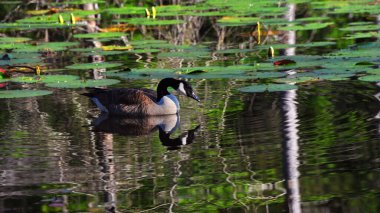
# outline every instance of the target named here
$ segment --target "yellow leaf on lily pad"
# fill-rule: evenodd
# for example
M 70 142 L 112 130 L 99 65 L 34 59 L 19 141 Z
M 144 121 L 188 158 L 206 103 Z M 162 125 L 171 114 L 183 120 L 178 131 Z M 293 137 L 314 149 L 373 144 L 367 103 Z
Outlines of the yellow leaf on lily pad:
M 113 45 L 110 45 L 106 46 L 102 46 L 102 49 L 105 51 L 120 50 L 129 50 L 133 49 L 131 45 L 121 46 Z

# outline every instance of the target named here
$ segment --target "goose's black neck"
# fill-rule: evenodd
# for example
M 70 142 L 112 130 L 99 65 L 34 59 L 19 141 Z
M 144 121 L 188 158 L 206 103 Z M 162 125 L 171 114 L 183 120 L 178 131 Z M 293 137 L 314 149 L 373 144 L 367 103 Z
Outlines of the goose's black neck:
M 163 97 L 170 94 L 167 90 L 168 87 L 177 88 L 178 88 L 178 80 L 171 78 L 165 78 L 160 81 L 157 88 L 157 101 L 160 101 L 162 97 Z

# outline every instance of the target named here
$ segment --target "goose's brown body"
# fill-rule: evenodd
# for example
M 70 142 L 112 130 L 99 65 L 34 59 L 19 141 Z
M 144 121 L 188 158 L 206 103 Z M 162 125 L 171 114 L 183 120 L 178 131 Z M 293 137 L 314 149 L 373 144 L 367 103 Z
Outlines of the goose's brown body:
M 93 89 L 90 93 L 82 94 L 89 97 L 90 97 L 100 110 L 107 113 L 115 115 L 132 115 L 136 116 L 153 115 L 169 115 L 178 113 L 179 109 L 179 103 L 176 97 L 168 92 L 166 88 L 171 87 L 184 94 L 198 101 L 200 100 L 194 93 L 191 87 L 187 82 L 171 78 L 167 78 L 160 81 L 157 88 L 157 92 L 149 89 L 119 88 L 121 89 Z

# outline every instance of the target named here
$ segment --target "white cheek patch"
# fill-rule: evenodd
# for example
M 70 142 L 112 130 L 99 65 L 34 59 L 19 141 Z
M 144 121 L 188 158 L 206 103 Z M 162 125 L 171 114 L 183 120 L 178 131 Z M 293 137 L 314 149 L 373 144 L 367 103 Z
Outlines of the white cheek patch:
M 181 139 L 182 145 L 186 145 L 187 143 L 187 136 L 186 136 Z
M 178 88 L 177 91 L 184 95 L 186 95 L 186 92 L 184 88 L 184 84 L 182 83 L 180 83 Z

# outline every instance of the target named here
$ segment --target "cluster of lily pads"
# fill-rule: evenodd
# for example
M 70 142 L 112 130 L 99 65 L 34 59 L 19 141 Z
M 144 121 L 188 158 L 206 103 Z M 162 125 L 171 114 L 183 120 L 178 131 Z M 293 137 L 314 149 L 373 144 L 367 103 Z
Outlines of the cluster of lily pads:
M 4 50 L 3 55 L 8 54 L 7 58 L 0 59 L 0 66 L 10 66 L 25 65 L 33 67 L 51 65 L 45 60 L 57 53 L 64 52 L 84 58 L 95 55 L 104 57 L 117 56 L 118 62 L 104 62 L 76 63 L 66 66 L 63 70 L 87 70 L 100 69 L 107 70 L 105 76 L 124 79 L 176 77 L 187 78 L 218 78 L 251 79 L 257 83 L 239 90 L 245 92 L 280 91 L 298 88 L 295 84 L 324 80 L 340 80 L 357 79 L 365 81 L 380 81 L 380 72 L 378 66 L 379 50 L 379 42 L 356 46 L 320 56 L 310 55 L 264 57 L 261 53 L 272 47 L 278 55 L 279 50 L 290 48 L 305 49 L 335 46 L 336 42 L 331 40 L 327 41 L 306 42 L 294 44 L 272 43 L 260 43 L 249 49 L 243 49 L 235 47 L 215 51 L 210 43 L 199 45 L 175 45 L 163 40 L 132 40 L 120 46 L 123 37 L 129 36 L 125 31 L 115 32 L 110 26 L 108 32 L 88 33 L 75 32 L 72 41 L 34 43 L 28 37 L 0 37 L 0 50 Z M 284 18 L 290 4 L 307 4 L 316 11 L 321 10 L 328 14 L 363 13 L 376 15 L 380 13 L 380 4 L 371 4 L 371 1 L 313 1 L 293 0 L 281 2 L 270 0 L 254 2 L 247 0 L 237 2 L 233 0 L 207 0 L 194 5 L 171 5 L 150 7 L 126 5 L 120 8 L 106 8 L 93 11 L 74 9 L 70 6 L 87 3 L 105 3 L 100 0 L 87 0 L 85 1 L 68 1 L 51 4 L 61 9 L 50 9 L 27 12 L 27 17 L 18 20 L 14 23 L 0 23 L 0 29 L 33 30 L 37 29 L 76 28 L 85 26 L 94 14 L 103 13 L 120 16 L 120 18 L 113 20 L 116 29 L 133 26 L 148 26 L 154 28 L 160 26 L 186 23 L 185 16 L 216 17 L 216 24 L 223 28 L 236 27 L 257 26 L 261 22 L 263 33 L 294 31 L 317 31 L 323 29 L 337 27 L 335 22 L 327 16 L 301 18 L 291 21 Z M 32 83 L 43 84 L 48 87 L 73 88 L 104 86 L 119 83 L 117 79 L 106 79 L 96 80 L 79 78 L 75 75 L 60 75 L 49 72 L 49 75 L 27 75 L 1 80 L 3 82 Z M 159 61 L 183 60 L 194 62 L 188 67 L 158 67 L 153 64 L 145 68 L 118 69 L 124 65 L 120 58 L 125 54 L 140 56 L 147 54 Z M 344 39 L 378 38 L 380 26 L 373 21 L 366 22 L 352 22 L 338 29 L 344 34 Z M 217 57 L 254 58 L 254 62 L 239 62 L 234 65 L 219 65 L 223 62 Z M 97 48 L 80 47 L 84 40 L 94 40 L 108 44 Z M 0 97 L 7 97 L 3 94 L 10 91 L 0 91 Z M 278 63 L 285 60 L 292 63 Z

